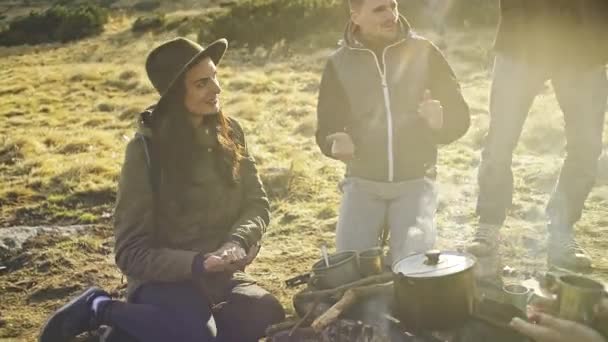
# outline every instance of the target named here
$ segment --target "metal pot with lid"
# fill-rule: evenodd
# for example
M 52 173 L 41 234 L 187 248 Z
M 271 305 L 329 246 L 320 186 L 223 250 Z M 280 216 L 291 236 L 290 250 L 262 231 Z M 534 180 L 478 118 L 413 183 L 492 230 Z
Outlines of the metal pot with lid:
M 408 328 L 418 330 L 440 330 L 454 328 L 464 323 L 473 312 L 475 293 L 475 282 L 473 270 L 476 264 L 476 260 L 472 255 L 464 253 L 432 250 L 422 254 L 411 255 L 393 264 L 395 300 L 396 299 L 395 315 Z

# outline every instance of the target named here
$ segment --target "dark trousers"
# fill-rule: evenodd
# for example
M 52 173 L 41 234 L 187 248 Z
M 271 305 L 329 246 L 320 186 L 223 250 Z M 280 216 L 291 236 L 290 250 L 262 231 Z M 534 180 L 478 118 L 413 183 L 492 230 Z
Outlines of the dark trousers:
M 191 281 L 182 283 L 162 283 L 145 285 L 134 294 L 132 304 L 118 301 L 105 302 L 100 311 L 100 323 L 113 327 L 113 332 L 107 342 L 164 342 L 179 341 L 183 342 L 232 341 L 257 341 L 264 336 L 266 327 L 284 320 L 284 311 L 277 299 L 265 290 L 254 284 L 234 284 L 229 288 L 224 302 L 211 310 L 208 300 Z

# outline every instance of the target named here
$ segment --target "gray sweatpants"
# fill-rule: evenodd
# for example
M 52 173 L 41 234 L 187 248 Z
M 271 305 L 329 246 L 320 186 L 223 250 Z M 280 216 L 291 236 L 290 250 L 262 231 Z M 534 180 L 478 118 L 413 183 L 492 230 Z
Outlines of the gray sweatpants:
M 490 104 L 490 124 L 484 147 L 478 176 L 479 182 L 479 192 L 477 211 L 481 222 L 502 225 L 506 217 L 507 209 L 512 205 L 513 175 L 511 168 L 513 152 L 517 145 L 527 116 L 535 98 L 547 79 L 551 79 L 557 99 L 564 115 L 565 133 L 567 141 L 566 156 L 555 189 L 547 206 L 547 213 L 553 229 L 570 231 L 572 227 L 581 217 L 585 201 L 594 185 L 598 163 L 602 150 L 602 140 L 608 92 L 608 83 L 605 65 L 599 65 L 588 68 L 564 67 L 558 70 L 552 70 L 542 66 L 529 64 L 504 55 L 498 55 L 495 62 Z
M 353 250 L 360 251 L 374 247 L 379 246 L 383 228 L 388 227 L 390 234 L 390 246 L 391 262 L 394 263 L 411 254 L 424 252 L 434 246 L 436 239 L 436 228 L 434 222 L 434 218 L 437 208 L 437 194 L 435 181 L 425 178 L 397 183 L 376 182 L 352 177 L 348 177 L 340 184 L 343 194 L 336 234 L 337 251 Z

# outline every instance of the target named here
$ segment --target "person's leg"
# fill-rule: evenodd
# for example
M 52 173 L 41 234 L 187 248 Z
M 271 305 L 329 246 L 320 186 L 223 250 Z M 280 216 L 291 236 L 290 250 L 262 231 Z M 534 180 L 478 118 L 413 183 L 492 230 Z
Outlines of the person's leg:
M 336 231 L 336 245 L 337 251 L 355 250 L 360 251 L 378 246 L 379 242 L 379 237 L 386 219 L 387 205 L 385 200 L 363 188 L 360 181 L 356 179 L 349 178 L 344 181 L 342 185 L 343 194 Z
M 394 263 L 411 254 L 424 252 L 432 248 L 435 244 L 436 238 L 435 216 L 438 204 L 436 187 L 434 181 L 430 179 L 421 179 L 405 182 L 398 185 L 402 190 L 402 195 L 392 200 L 389 206 L 388 221 L 390 232 L 390 240 L 391 262 Z
M 498 236 L 498 229 L 503 223 L 506 217 L 506 211 L 512 205 L 513 176 L 511 168 L 512 160 L 512 154 L 519 140 L 525 120 L 536 95 L 542 86 L 546 78 L 543 70 L 537 69 L 528 64 L 503 55 L 496 56 L 490 99 L 490 123 L 482 153 L 481 163 L 478 174 L 479 194 L 476 211 L 479 216 L 480 223 L 473 242 L 468 249 L 471 253 L 480 256 L 492 254 L 497 244 Z
M 96 310 L 92 309 L 96 298 L 103 296 L 110 296 L 104 291 L 95 287 L 87 290 L 53 314 L 42 329 L 39 341 L 46 342 L 67 341 L 86 331 L 95 329 L 101 325 L 107 325 L 117 329 L 138 341 L 146 342 L 187 341 L 213 341 L 215 334 L 215 325 L 208 306 L 200 293 L 188 282 L 183 283 L 172 283 L 144 285 L 135 295 L 135 303 L 129 303 L 108 299 L 98 304 Z
M 125 332 L 117 328 L 107 326 L 102 334 L 99 338 L 99 342 L 138 342 L 137 340 L 129 335 Z
M 284 320 L 285 316 L 284 310 L 277 298 L 261 287 L 253 283 L 246 283 L 232 282 L 234 287 L 230 289 L 225 302 L 219 309 L 214 312 L 218 329 L 218 341 L 225 342 L 251 342 L 256 341 L 265 336 L 266 329 L 271 325 L 279 323 Z
M 80 334 L 97 328 L 94 318 L 94 313 L 92 307 L 92 303 L 95 298 L 102 297 L 111 297 L 108 293 L 101 289 L 96 287 L 92 287 L 86 290 L 56 311 L 52 314 L 42 328 L 38 340 L 41 342 L 47 342 L 68 341 Z
M 549 259 L 550 263 L 569 268 L 587 268 L 591 266 L 591 260 L 575 243 L 573 235 L 573 225 L 580 219 L 585 202 L 594 184 L 598 165 L 598 161 L 602 151 L 602 139 L 608 92 L 608 83 L 606 75 L 606 68 L 602 65 L 585 71 L 568 69 L 560 71 L 553 79 L 553 83 L 558 101 L 564 114 L 565 128 L 567 141 L 566 150 L 566 157 L 557 184 L 547 207 L 547 212 L 549 220 Z
M 133 303 L 114 301 L 103 303 L 98 314 L 100 324 L 112 326 L 134 338 L 135 340 L 144 342 L 163 341 L 211 341 L 215 340 L 216 329 L 214 320 L 209 309 L 209 304 L 195 285 L 191 281 L 180 283 L 156 283 L 143 285 L 134 296 Z

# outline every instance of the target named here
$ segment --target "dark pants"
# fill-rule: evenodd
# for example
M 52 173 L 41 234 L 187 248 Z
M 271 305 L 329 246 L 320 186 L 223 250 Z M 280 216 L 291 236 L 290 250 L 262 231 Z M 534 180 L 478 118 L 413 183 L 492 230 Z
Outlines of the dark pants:
M 101 323 L 112 327 L 114 330 L 107 342 L 160 342 L 179 341 L 183 342 L 232 341 L 257 341 L 265 335 L 265 329 L 270 325 L 278 323 L 284 319 L 284 311 L 277 299 L 265 290 L 255 284 L 234 284 L 227 291 L 225 302 L 212 312 L 207 299 L 191 281 L 182 283 L 162 283 L 145 285 L 136 292 L 131 303 L 116 301 L 107 302 L 101 309 Z

